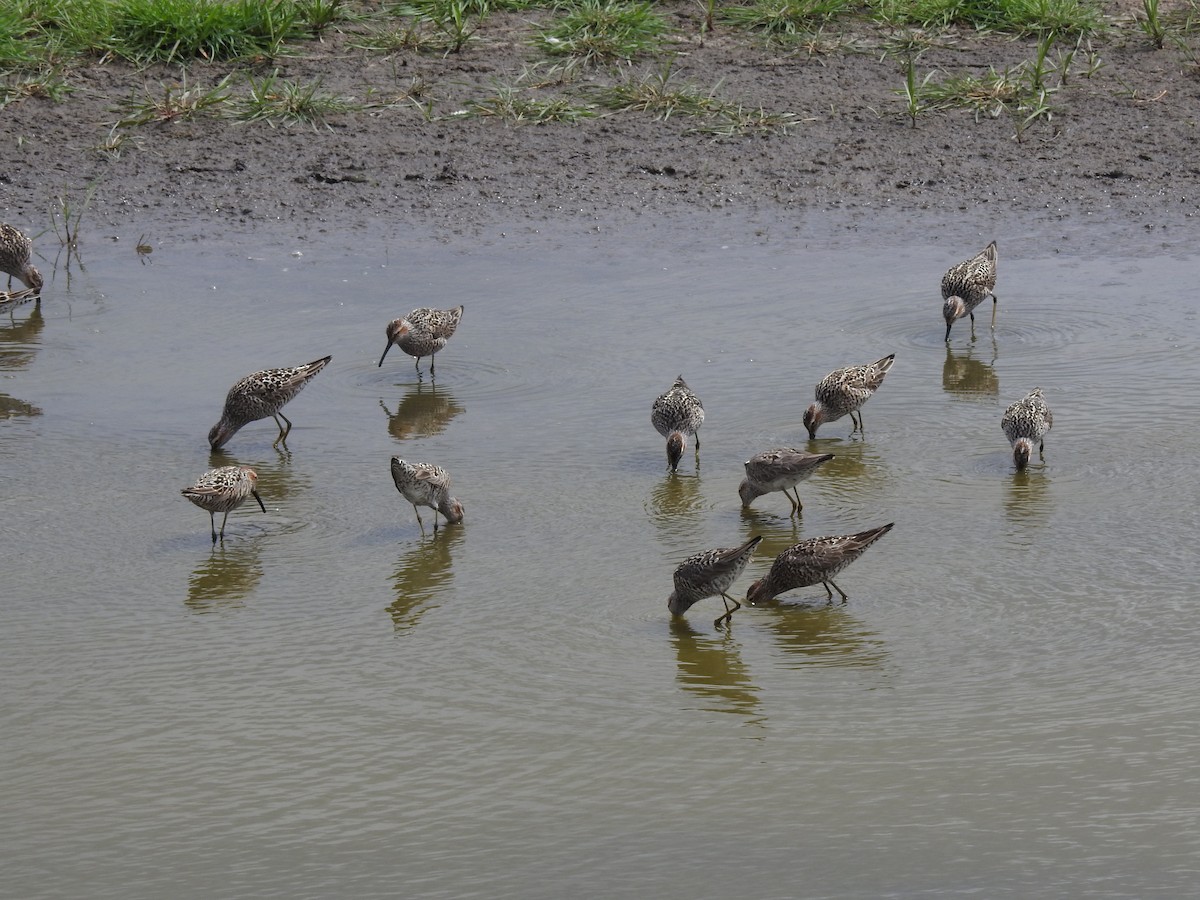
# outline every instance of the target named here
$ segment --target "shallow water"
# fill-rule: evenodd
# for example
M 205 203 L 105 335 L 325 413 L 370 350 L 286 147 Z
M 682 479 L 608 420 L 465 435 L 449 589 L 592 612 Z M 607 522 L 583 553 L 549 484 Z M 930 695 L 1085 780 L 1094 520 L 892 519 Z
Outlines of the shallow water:
M 0 629 L 3 893 L 19 897 L 640 896 L 873 897 L 918 895 L 1176 897 L 1194 890 L 1200 870 L 1195 579 L 1197 334 L 1193 290 L 1198 261 L 1184 241 L 1122 255 L 1119 233 L 1100 256 L 1092 244 L 1006 230 L 929 243 L 918 228 L 885 242 L 847 230 L 799 234 L 706 219 L 574 234 L 523 230 L 449 242 L 336 236 L 160 246 L 143 266 L 126 240 L 92 245 L 68 285 L 61 267 L 42 302 L 0 317 L 0 536 L 6 549 Z M 693 551 L 766 537 L 737 595 L 794 541 L 892 522 L 897 527 L 837 579 L 851 602 L 827 607 L 820 586 L 736 614 L 728 631 L 713 628 L 720 600 L 705 601 L 676 623 L 665 612 L 674 566 Z M 285 453 L 272 450 L 273 422 L 253 423 L 211 457 L 204 438 L 234 380 L 260 367 L 299 364 L 331 353 L 334 361 L 285 410 L 295 424 Z M 800 420 L 816 381 L 833 368 L 895 353 L 898 361 L 851 439 L 848 419 L 825 426 L 810 446 Z M 1001 250 L 998 327 L 958 322 L 946 348 L 937 289 L 941 272 L 996 237 Z M 736 492 L 744 458 L 778 444 L 836 454 L 802 490 L 802 519 L 776 494 L 742 511 Z M 423 533 L 387 473 L 390 455 L 444 464 L 466 509 L 466 524 Z M 432 381 L 395 350 L 379 369 L 386 321 L 419 305 L 467 307 Z M 267 515 L 250 503 L 231 515 L 224 543 L 211 548 L 205 516 L 178 493 L 208 466 L 235 462 L 256 467 Z M 707 408 L 700 451 L 669 476 L 649 405 L 682 372 Z M 1056 417 L 1043 463 L 1016 475 L 999 422 L 1004 407 L 1040 384 Z

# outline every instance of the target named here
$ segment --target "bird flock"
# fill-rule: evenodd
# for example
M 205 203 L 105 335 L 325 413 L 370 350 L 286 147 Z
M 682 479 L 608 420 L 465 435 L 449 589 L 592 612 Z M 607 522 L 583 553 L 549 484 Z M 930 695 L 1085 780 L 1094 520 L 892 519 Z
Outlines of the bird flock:
M 849 597 L 832 579 L 895 526 L 891 523 L 857 533 L 804 539 L 776 556 L 767 574 L 750 585 L 745 598 L 747 604 L 761 603 L 798 588 L 822 584 L 832 604 L 835 590 L 845 603 Z M 710 549 L 688 557 L 674 572 L 674 590 L 667 599 L 670 614 L 680 616 L 703 598 L 721 596 L 726 611 L 714 621 L 714 626 L 728 625 L 741 603 L 727 593 L 749 562 L 761 538 L 757 536 L 738 547 Z M 803 422 L 810 440 L 815 440 L 819 426 L 850 416 L 853 434 L 864 430 L 861 407 L 879 390 L 895 361 L 893 353 L 868 364 L 835 369 L 815 385 L 813 403 L 804 411 Z M 796 485 L 810 477 L 834 455 L 810 453 L 792 448 L 778 448 L 758 453 L 744 463 L 745 475 L 737 491 L 744 507 L 763 494 L 780 491 L 788 498 L 793 518 L 804 509 Z M 997 244 L 993 241 L 975 256 L 950 268 L 940 281 L 947 343 L 955 320 L 969 317 L 974 338 L 974 311 L 988 296 L 993 300 L 992 328 L 996 317 Z M 697 460 L 699 453 L 698 429 L 705 419 L 702 403 L 681 376 L 653 403 L 651 420 L 657 431 L 667 439 L 667 461 L 672 472 L 677 471 L 689 435 L 695 437 Z M 1020 471 L 1029 465 L 1035 443 L 1044 460 L 1044 436 L 1054 421 L 1040 388 L 1034 388 L 1026 397 L 1007 407 L 1000 424 L 1012 447 L 1015 467 Z
M 893 528 L 893 522 L 857 533 L 806 538 L 778 555 L 766 575 L 750 584 L 745 602 L 761 603 L 797 588 L 822 584 L 831 603 L 836 590 L 844 603 L 848 596 L 832 579 Z M 219 451 L 246 424 L 271 417 L 280 430 L 272 446 L 285 445 L 293 424 L 281 411 L 332 359 L 329 355 L 300 366 L 259 370 L 237 381 L 228 392 L 220 418 L 207 434 L 211 451 Z M 674 571 L 674 589 L 668 599 L 668 612 L 679 617 L 704 598 L 720 596 L 726 609 L 713 623 L 726 626 L 742 604 L 728 593 L 763 539 L 756 535 L 738 547 L 708 549 L 690 556 Z M 894 363 L 894 353 L 868 364 L 838 368 L 819 381 L 802 421 L 812 441 L 821 425 L 850 416 L 853 434 L 864 430 L 861 408 L 880 388 Z M 803 510 L 797 486 L 834 457 L 790 448 L 774 448 L 747 459 L 738 493 L 744 507 L 767 493 L 781 492 L 788 498 L 793 518 Z M 974 337 L 974 311 L 988 296 L 993 300 L 992 328 L 996 318 L 997 244 L 993 241 L 975 256 L 948 269 L 940 283 L 948 343 L 954 321 L 969 316 Z M 252 496 L 265 514 L 266 510 L 257 488 L 257 473 L 247 466 L 232 465 L 209 469 L 181 494 L 210 515 L 212 543 L 222 540 L 228 515 Z M 435 373 L 435 358 L 454 334 L 464 316 L 462 306 L 447 310 L 420 308 L 388 323 L 380 367 L 393 345 L 414 358 L 419 378 L 421 358 L 430 357 L 430 377 Z M 703 404 L 681 375 L 651 406 L 651 424 L 665 440 L 670 473 L 677 472 L 690 438 L 699 459 L 699 431 L 705 419 Z M 412 504 L 422 531 L 421 505 L 433 509 L 436 533 L 439 513 L 449 525 L 464 522 L 464 505 L 450 493 L 450 475 L 440 466 L 391 457 L 390 468 L 397 491 Z M 1044 461 L 1044 437 L 1054 422 L 1041 389 L 1036 387 L 1005 410 L 1000 425 L 1012 448 L 1014 464 L 1019 471 L 1029 466 L 1035 444 Z M 24 283 L 26 290 L 5 295 L 6 300 L 40 295 L 44 278 L 31 262 L 32 244 L 28 236 L 10 225 L 0 223 L 0 271 Z M 215 514 L 223 514 L 220 530 L 216 527 Z

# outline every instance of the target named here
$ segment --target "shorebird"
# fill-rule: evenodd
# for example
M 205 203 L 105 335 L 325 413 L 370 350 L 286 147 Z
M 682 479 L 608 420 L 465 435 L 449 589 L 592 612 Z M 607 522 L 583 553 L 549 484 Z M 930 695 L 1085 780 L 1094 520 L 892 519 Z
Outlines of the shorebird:
M 894 353 L 867 365 L 846 367 L 833 371 L 815 386 L 815 402 L 808 407 L 803 417 L 803 421 L 811 439 L 815 439 L 817 430 L 822 423 L 835 421 L 849 413 L 853 424 L 852 432 L 863 429 L 861 411 L 856 419 L 854 413 L 868 401 L 880 386 L 893 364 Z
M 681 374 L 669 390 L 655 400 L 652 407 L 651 421 L 656 430 L 667 439 L 667 457 L 671 471 L 676 471 L 685 448 L 688 434 L 695 436 L 697 459 L 700 444 L 698 432 L 705 416 L 701 400 L 690 390 Z
M 43 286 L 42 274 L 31 264 L 32 242 L 28 236 L 13 226 L 6 224 L 0 224 L 0 271 L 8 275 L 8 286 L 11 290 L 13 276 L 17 278 L 29 288 L 37 293 Z
M 280 411 L 330 361 L 331 355 L 301 366 L 258 371 L 239 380 L 228 392 L 220 421 L 209 431 L 208 440 L 213 451 L 220 450 L 238 430 L 250 422 L 269 417 L 274 418 L 280 432 L 272 446 L 277 447 L 281 442 L 285 444 L 293 423 Z
M 974 309 L 990 295 L 993 300 L 992 328 L 995 324 L 997 299 L 993 291 L 996 283 L 998 258 L 996 241 L 992 241 L 986 248 L 972 258 L 954 266 L 946 272 L 941 281 L 941 292 L 944 303 L 943 314 L 947 326 L 945 340 L 949 341 L 952 324 L 956 320 L 970 315 L 973 336 L 974 332 Z
M 398 457 L 392 457 L 390 465 L 392 476 L 397 489 L 414 507 L 422 532 L 424 528 L 418 507 L 423 505 L 435 510 L 434 532 L 438 530 L 437 515 L 440 511 L 449 525 L 463 521 L 464 511 L 462 504 L 449 493 L 451 478 L 443 467 L 425 463 L 410 463 Z
M 182 489 L 182 495 L 199 507 L 209 512 L 213 544 L 217 542 L 218 534 L 215 524 L 215 513 L 221 511 L 224 515 L 219 535 L 223 539 L 225 526 L 229 512 L 241 506 L 249 496 L 253 496 L 265 514 L 265 507 L 256 489 L 257 475 L 253 469 L 245 466 L 232 465 L 212 469 L 204 473 L 192 486 Z
M 746 600 L 750 603 L 763 602 L 789 590 L 821 583 L 827 590 L 827 599 L 832 603 L 833 595 L 830 586 L 840 594 L 844 603 L 849 598 L 833 581 L 832 577 L 858 558 L 872 544 L 892 529 L 894 522 L 877 528 L 850 535 L 818 537 L 801 541 L 777 556 L 767 576 L 754 582 L 748 590 Z
M 790 448 L 779 448 L 756 454 L 744 463 L 746 476 L 740 484 L 738 491 L 743 505 L 748 507 L 755 498 L 769 492 L 782 491 L 790 502 L 793 516 L 803 509 L 798 493 L 797 485 L 811 476 L 820 465 L 834 458 L 832 454 L 814 454 Z
M 691 556 L 676 569 L 673 576 L 675 589 L 668 598 L 668 609 L 674 617 L 681 615 L 697 602 L 708 597 L 721 595 L 727 611 L 713 622 L 718 628 L 722 621 L 729 622 L 734 612 L 741 607 L 740 602 L 728 595 L 727 591 L 746 566 L 757 546 L 762 540 L 761 536 L 755 536 L 739 547 L 712 549 Z
M 379 368 L 391 347 L 396 345 L 407 354 L 416 358 L 415 368 L 420 376 L 419 361 L 424 356 L 431 356 L 430 375 L 435 375 L 435 354 L 444 347 L 454 333 L 462 317 L 464 307 L 461 305 L 451 310 L 438 310 L 430 308 L 417 308 L 404 317 L 398 318 L 389 323 L 386 330 L 388 342 L 378 364 Z
M 1013 458 L 1018 471 L 1026 468 L 1030 460 L 1034 442 L 1038 443 L 1039 457 L 1044 459 L 1044 436 L 1052 427 L 1053 417 L 1044 399 L 1043 393 L 1040 387 L 1035 387 L 1026 397 L 1009 405 L 1002 418 L 1001 426 L 1013 449 Z

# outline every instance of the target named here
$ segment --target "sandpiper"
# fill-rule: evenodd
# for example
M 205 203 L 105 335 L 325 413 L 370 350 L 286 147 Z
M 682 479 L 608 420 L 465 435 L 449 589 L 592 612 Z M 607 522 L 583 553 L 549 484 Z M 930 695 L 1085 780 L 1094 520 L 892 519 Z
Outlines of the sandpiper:
M 723 621 L 729 623 L 733 613 L 741 606 L 740 602 L 728 595 L 727 591 L 746 566 L 757 546 L 762 540 L 761 536 L 755 536 L 739 547 L 713 549 L 696 554 L 685 560 L 675 571 L 673 576 L 675 589 L 668 598 L 668 608 L 672 615 L 679 616 L 700 600 L 708 597 L 721 595 L 727 611 L 713 622 L 718 628 Z
M 681 374 L 669 390 L 655 400 L 652 407 L 651 421 L 656 430 L 667 439 L 667 457 L 671 471 L 676 471 L 686 445 L 688 434 L 695 437 L 697 458 L 700 444 L 698 430 L 703 422 L 705 414 L 701 400 L 691 391 Z
M 832 603 L 833 595 L 830 586 L 841 595 L 843 603 L 849 598 L 833 581 L 832 577 L 858 558 L 868 547 L 893 528 L 893 522 L 883 526 L 855 534 L 812 538 L 800 542 L 779 554 L 774 561 L 768 574 L 751 585 L 746 598 L 749 603 L 763 602 L 789 590 L 821 583 L 827 589 L 827 599 Z
M 392 476 L 397 489 L 413 506 L 422 530 L 425 531 L 418 507 L 425 506 L 435 510 L 434 531 L 438 530 L 437 516 L 439 512 L 444 516 L 448 524 L 455 524 L 464 520 L 464 509 L 461 503 L 450 495 L 450 476 L 442 467 L 426 463 L 409 463 L 399 457 L 392 457 L 390 465 Z
M 739 495 L 744 506 L 749 506 L 755 498 L 770 492 L 783 491 L 791 504 L 791 514 L 795 517 L 803 508 L 798 493 L 797 485 L 811 476 L 820 465 L 834 458 L 832 454 L 814 454 L 790 448 L 779 448 L 758 453 L 744 463 L 746 476 L 739 486 Z
M 415 368 L 420 376 L 419 361 L 424 356 L 431 356 L 430 376 L 435 375 L 435 354 L 443 348 L 454 333 L 463 315 L 464 306 L 460 306 L 449 310 L 439 310 L 431 308 L 417 308 L 404 317 L 398 318 L 389 323 L 386 330 L 388 342 L 378 364 L 380 368 L 391 346 L 396 345 L 407 354 L 416 358 Z
M 1040 387 L 1035 387 L 1027 396 L 1009 406 L 1002 417 L 1001 426 L 1013 449 L 1014 462 L 1018 470 L 1022 470 L 1028 466 L 1031 457 L 1034 442 L 1038 443 L 1039 457 L 1044 459 L 1044 436 L 1052 427 L 1053 417 L 1044 399 L 1043 393 Z
M 31 265 L 32 243 L 29 237 L 18 229 L 8 224 L 0 224 L 0 271 L 8 275 L 8 286 L 11 290 L 13 276 L 18 278 L 27 288 L 36 292 L 40 291 L 43 285 L 43 279 L 38 269 Z
M 274 418 L 280 432 L 272 446 L 277 447 L 282 441 L 284 445 L 293 424 L 281 412 L 282 407 L 295 397 L 312 378 L 327 365 L 332 356 L 327 357 L 299 366 L 258 371 L 239 380 L 228 392 L 220 421 L 209 431 L 208 440 L 213 451 L 220 450 L 238 430 L 250 422 L 269 417 Z
M 973 310 L 990 295 L 993 300 L 993 311 L 991 325 L 995 326 L 997 299 L 993 291 L 996 283 L 998 258 L 996 241 L 992 241 L 986 248 L 972 258 L 954 266 L 946 272 L 941 281 L 941 292 L 943 300 L 943 315 L 946 322 L 945 340 L 949 341 L 952 324 L 955 320 L 969 315 L 974 335 L 974 321 Z
M 253 496 L 265 514 L 265 507 L 256 489 L 257 475 L 254 470 L 245 466 L 231 465 L 207 470 L 192 486 L 182 489 L 181 494 L 194 504 L 210 513 L 210 522 L 213 544 L 218 541 L 218 532 L 215 526 L 215 513 L 220 511 L 224 514 L 219 536 L 223 540 L 225 526 L 229 512 L 241 506 L 249 496 Z
M 835 421 L 849 413 L 853 425 L 852 432 L 863 430 L 861 411 L 856 419 L 855 414 L 873 395 L 880 386 L 894 363 L 894 353 L 867 365 L 854 366 L 837 369 L 820 381 L 815 388 L 815 402 L 808 407 L 803 417 L 803 421 L 811 439 L 815 439 L 817 430 L 822 423 Z

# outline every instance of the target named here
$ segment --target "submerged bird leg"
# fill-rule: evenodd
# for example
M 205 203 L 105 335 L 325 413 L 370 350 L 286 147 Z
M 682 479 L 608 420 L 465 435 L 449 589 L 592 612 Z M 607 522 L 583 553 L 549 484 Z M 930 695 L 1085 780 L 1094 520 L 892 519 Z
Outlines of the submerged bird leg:
M 803 506 L 798 493 L 798 487 L 793 486 L 792 490 L 795 496 L 795 509 L 798 514 L 803 508 Z
M 431 365 L 430 369 L 431 379 L 435 372 L 436 352 L 431 354 Z
M 212 534 L 212 542 L 215 546 L 218 537 L 215 525 L 215 512 L 210 511 L 210 526 Z
M 222 525 L 220 531 L 220 537 L 223 542 L 224 530 L 227 521 L 228 515 L 228 510 L 226 510 L 223 516 Z
M 844 604 L 848 601 L 848 596 L 830 579 L 822 583 L 826 585 L 827 592 L 830 585 L 834 588 L 841 597 Z M 831 602 L 832 600 L 832 592 L 828 595 Z
M 438 511 L 435 507 L 435 517 L 433 529 L 435 533 L 437 532 L 439 527 L 438 520 Z
M 286 446 L 286 439 L 291 430 L 292 424 L 280 411 L 272 415 L 280 431 L 276 441 L 272 443 L 273 448 L 278 446 L 282 441 Z M 281 418 L 286 425 L 286 429 L 280 422 Z
M 735 599 L 728 596 L 725 592 L 721 593 L 726 610 L 725 615 L 718 617 L 714 622 L 714 627 L 719 627 L 723 620 L 727 625 L 731 620 L 732 614 L 736 611 L 741 608 L 741 603 Z M 729 605 L 730 601 L 734 604 L 732 610 Z
M 419 510 L 416 504 L 413 504 L 415 513 L 421 528 L 422 533 L 424 533 L 423 521 L 420 515 Z M 435 514 L 436 517 L 436 511 Z
M 998 299 L 994 293 L 992 294 L 993 302 L 993 312 L 991 322 L 991 326 L 994 330 L 998 303 Z

